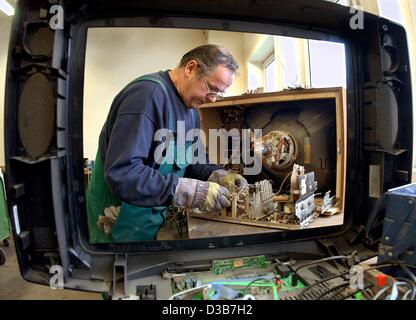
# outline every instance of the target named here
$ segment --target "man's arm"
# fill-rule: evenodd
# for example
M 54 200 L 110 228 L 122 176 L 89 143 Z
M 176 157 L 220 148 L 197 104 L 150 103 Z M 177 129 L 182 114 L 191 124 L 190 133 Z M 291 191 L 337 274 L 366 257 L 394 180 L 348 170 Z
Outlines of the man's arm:
M 153 160 L 152 149 L 153 138 L 155 130 L 155 125 L 151 119 L 145 114 L 139 114 L 118 116 L 114 124 L 106 153 L 104 167 L 106 180 L 111 190 L 125 202 L 133 205 L 144 206 L 151 206 L 166 205 L 172 202 L 175 191 L 178 181 L 178 177 L 173 174 L 162 175 L 159 171 L 149 166 L 149 159 Z

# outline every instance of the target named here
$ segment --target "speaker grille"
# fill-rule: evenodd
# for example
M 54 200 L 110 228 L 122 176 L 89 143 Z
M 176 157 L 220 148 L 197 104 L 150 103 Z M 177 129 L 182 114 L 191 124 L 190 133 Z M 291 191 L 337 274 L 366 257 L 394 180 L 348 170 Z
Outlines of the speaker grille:
M 37 159 L 43 155 L 48 151 L 54 131 L 55 109 L 55 98 L 52 89 L 46 76 L 41 73 L 36 73 L 28 78 L 23 87 L 19 102 L 18 129 L 21 141 L 28 155 L 32 158 Z
M 381 147 L 385 150 L 392 150 L 396 141 L 398 132 L 398 105 L 397 100 L 393 91 L 391 87 L 386 84 L 379 84 L 377 91 L 377 123 L 381 124 L 377 131 L 377 135 L 378 141 Z

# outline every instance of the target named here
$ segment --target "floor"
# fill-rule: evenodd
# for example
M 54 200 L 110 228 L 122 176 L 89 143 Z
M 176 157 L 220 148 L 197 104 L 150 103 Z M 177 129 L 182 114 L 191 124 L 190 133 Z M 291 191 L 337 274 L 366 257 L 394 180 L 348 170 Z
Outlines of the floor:
M 5 252 L 6 258 L 6 263 L 0 266 L 0 300 L 101 300 L 101 295 L 96 293 L 92 293 L 69 290 L 54 290 L 47 286 L 39 285 L 28 282 L 21 277 L 15 252 L 13 241 L 10 241 L 10 246 L 5 248 L 0 241 L 0 248 Z

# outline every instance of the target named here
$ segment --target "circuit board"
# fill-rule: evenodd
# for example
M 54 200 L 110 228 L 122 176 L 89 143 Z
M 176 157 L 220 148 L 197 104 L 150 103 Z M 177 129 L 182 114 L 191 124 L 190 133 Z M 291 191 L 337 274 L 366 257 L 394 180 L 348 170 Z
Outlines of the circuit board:
M 227 270 L 232 270 L 242 268 L 249 268 L 256 267 L 263 268 L 265 265 L 265 256 L 257 256 L 253 257 L 245 257 L 232 259 L 214 260 L 212 264 L 211 272 L 215 274 L 221 274 Z
M 377 266 L 362 263 L 351 265 L 342 262 L 347 260 L 351 263 L 357 260 L 356 251 L 352 251 L 348 256 L 333 256 L 311 261 L 304 261 L 300 263 L 292 259 L 281 260 L 276 258 L 270 260 L 263 256 L 258 256 L 212 260 L 210 268 L 196 272 L 176 273 L 164 272 L 163 277 L 170 280 L 171 294 L 171 299 L 188 300 L 381 300 L 416 300 L 416 291 L 413 280 L 414 275 L 407 269 L 414 266 L 408 265 L 388 264 Z M 394 274 L 401 269 L 409 274 L 408 278 L 396 278 L 381 271 L 379 267 L 395 268 Z
M 197 291 L 192 295 L 191 299 L 195 300 L 216 299 L 222 299 L 218 295 L 225 287 L 228 294 L 234 294 L 233 299 L 249 295 L 258 300 L 279 300 L 279 294 L 285 292 L 304 288 L 304 284 L 299 280 L 293 286 L 291 273 L 283 279 L 276 271 L 274 263 L 266 260 L 264 256 L 256 256 L 254 257 L 244 257 L 236 259 L 213 260 L 210 271 L 198 272 L 192 272 L 184 274 L 170 274 L 171 281 L 172 293 L 174 294 L 188 290 L 190 292 L 194 288 L 204 287 L 209 284 L 213 287 L 207 292 Z

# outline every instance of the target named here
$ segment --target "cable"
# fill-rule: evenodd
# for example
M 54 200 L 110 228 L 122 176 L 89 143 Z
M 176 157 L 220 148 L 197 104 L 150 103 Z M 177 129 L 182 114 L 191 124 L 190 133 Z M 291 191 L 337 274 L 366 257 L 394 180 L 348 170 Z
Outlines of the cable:
M 371 300 L 375 300 L 375 295 L 372 294 L 371 289 L 370 292 L 373 296 L 370 296 L 367 290 L 372 287 L 376 285 L 372 284 L 368 285 L 368 286 L 358 290 L 351 294 L 350 294 L 343 298 L 346 299 L 352 296 L 361 291 L 366 297 L 366 299 Z M 400 282 L 407 285 L 412 288 L 405 293 L 402 298 L 402 300 L 407 300 L 407 297 L 413 290 L 416 291 L 416 286 L 412 282 L 405 278 L 399 278 L 399 277 L 395 279 L 402 281 Z M 388 286 L 386 290 L 384 292 L 389 288 L 392 286 Z M 396 283 L 396 285 L 400 285 L 400 283 Z M 365 272 L 370 269 L 366 269 L 368 270 L 364 270 L 364 272 Z
M 302 292 L 299 297 L 300 300 L 303 300 L 303 298 L 305 295 L 310 289 L 323 283 L 334 279 L 337 278 L 341 277 L 347 274 L 349 274 L 350 271 L 346 271 L 337 275 L 331 276 L 329 277 L 316 282 L 309 286 L 305 288 Z
M 393 291 L 393 286 L 388 286 L 386 287 L 385 287 L 378 291 L 374 297 L 373 300 L 379 300 L 379 299 L 385 292 L 391 288 Z
M 252 281 L 244 288 L 243 292 L 246 293 L 246 292 L 250 286 L 252 286 L 254 283 L 262 281 L 260 282 L 265 283 L 271 283 L 270 279 L 261 278 L 257 278 L 259 279 L 256 279 Z
M 356 251 L 354 251 L 351 255 L 347 256 L 334 256 L 328 257 L 310 262 L 300 266 L 293 271 L 296 273 L 301 269 L 308 266 L 313 265 L 317 263 L 333 260 L 337 260 L 342 259 L 346 260 L 352 258 L 356 253 Z
M 341 277 L 350 273 L 350 271 L 346 271 L 339 274 L 320 280 L 305 288 L 299 296 L 299 300 L 303 300 L 305 294 L 313 288 L 321 284 L 334 279 L 337 278 Z M 364 270 L 363 273 L 365 273 L 371 270 L 385 267 L 389 267 L 400 266 L 398 262 L 392 262 L 390 263 L 386 263 L 374 265 Z M 335 257 L 330 257 L 314 261 L 310 263 L 301 266 L 296 269 L 295 272 L 296 272 L 301 268 L 317 263 L 322 262 L 319 260 L 322 260 L 326 261 L 331 260 L 330 258 L 343 257 L 347 257 L 345 256 L 333 256 Z M 411 265 L 407 264 L 400 264 L 403 266 L 416 270 L 416 266 Z M 416 295 L 416 291 L 415 289 L 415 293 Z
M 251 185 L 247 183 L 240 187 L 239 187 L 232 183 L 232 184 L 236 189 L 240 189 L 237 193 L 238 195 L 243 191 L 247 190 L 250 186 Z
M 297 262 L 295 260 L 291 260 L 286 262 L 281 262 L 278 258 L 274 258 L 274 260 L 278 265 L 287 266 L 291 266 Z
M 373 265 L 362 272 L 364 272 L 364 273 L 374 269 L 378 269 L 386 267 L 396 267 L 398 266 L 402 268 L 406 271 L 406 269 L 405 267 L 409 268 L 414 269 L 416 270 L 416 266 L 411 265 L 407 264 L 404 264 L 398 261 L 395 261 L 391 262 L 380 264 Z M 376 300 L 376 296 L 378 300 L 378 297 L 380 297 L 376 295 L 380 293 L 380 295 L 384 292 L 389 288 L 393 286 L 386 286 L 388 287 L 381 289 L 384 290 L 381 294 L 380 291 L 374 296 L 373 300 Z M 414 290 L 413 293 L 411 301 L 412 300 L 413 300 L 416 293 L 416 290 Z M 408 269 L 407 272 L 408 272 L 414 276 Z
M 362 288 L 364 289 L 359 289 L 348 295 L 344 297 L 344 301 L 345 300 L 350 297 L 353 296 L 359 292 L 362 292 L 365 296 L 367 300 L 373 300 L 373 296 L 372 298 L 367 291 L 367 290 L 373 286 L 375 285 L 373 284 L 371 284 L 366 287 Z M 371 291 L 370 289 L 371 294 L 374 296 Z
M 208 288 L 209 289 L 211 288 L 211 284 L 205 284 L 200 286 L 188 289 L 177 293 L 171 296 L 168 300 L 173 300 L 177 297 L 190 292 L 195 291 L 202 289 Z
M 400 281 L 405 283 L 408 286 L 409 290 L 402 296 L 402 300 L 407 300 L 408 295 L 413 292 L 412 296 L 411 296 L 410 300 L 414 300 L 414 299 L 416 292 L 416 286 L 414 282 L 410 280 L 405 278 L 397 277 L 396 280 L 400 280 Z
M 409 295 L 412 290 L 413 289 L 409 289 L 403 296 L 402 300 L 407 300 L 407 296 Z M 411 300 L 413 300 L 412 298 Z
M 377 293 L 374 297 L 373 300 L 378 300 L 383 294 L 384 293 L 391 288 L 391 292 L 389 296 L 391 301 L 392 300 L 396 300 L 396 298 L 392 299 L 391 298 L 392 297 L 394 292 L 396 291 L 397 298 L 398 296 L 398 291 L 397 287 L 405 285 L 410 289 L 403 295 L 402 300 L 407 300 L 407 297 L 414 288 L 414 286 L 412 282 L 411 282 L 407 279 L 399 278 L 403 281 L 394 281 L 392 285 L 385 287 L 379 291 Z
M 414 265 L 406 264 L 399 261 L 393 261 L 391 262 L 383 262 L 383 264 L 374 264 L 370 266 L 372 266 L 371 269 L 387 267 L 402 266 L 404 266 L 408 268 L 415 269 L 416 271 L 416 266 Z M 369 268 L 368 270 L 370 270 Z
M 345 300 L 350 297 L 355 295 L 355 294 L 359 292 L 363 292 L 368 300 L 372 300 L 372 299 L 366 291 L 368 289 L 373 286 L 375 285 L 371 284 L 367 286 L 357 290 L 351 294 L 351 293 L 341 298 L 344 300 Z M 342 291 L 338 291 L 340 292 L 334 292 L 336 293 L 329 297 L 328 296 L 327 300 L 332 300 L 338 295 L 342 293 Z M 348 284 L 349 286 L 349 281 Z
M 413 283 L 416 284 L 416 279 L 415 275 L 411 272 L 409 271 L 407 266 L 399 262 L 398 261 L 399 266 L 405 271 Z
M 375 285 L 371 285 L 367 288 L 364 289 L 366 290 L 362 290 L 362 291 L 368 300 L 372 300 L 374 296 L 373 292 L 369 289 L 373 286 Z M 358 289 L 357 293 L 359 291 Z
M 388 289 L 392 288 L 392 292 L 393 292 L 394 284 L 397 282 L 394 282 L 393 285 L 387 286 L 378 291 L 376 295 L 374 296 L 373 300 L 378 300 L 384 292 L 385 293 Z
M 349 281 L 345 282 L 344 282 L 338 285 L 331 288 L 319 295 L 316 299 L 316 300 L 320 300 L 322 298 L 327 294 L 333 291 L 344 287 L 349 285 Z M 341 292 L 337 292 L 334 296 L 335 296 Z
M 399 282 L 394 282 L 394 284 L 390 286 L 384 288 L 377 293 L 372 299 L 372 300 L 376 300 L 386 291 L 391 287 L 393 292 L 395 286 L 397 287 L 404 284 L 409 286 L 410 283 L 407 281 L 403 281 Z M 316 300 L 320 299 L 330 292 L 342 287 L 350 285 L 349 284 L 349 282 L 344 282 L 344 283 L 329 289 L 329 290 L 320 295 Z M 327 298 L 327 300 L 331 300 L 343 291 L 340 291 Z M 355 293 L 351 294 L 344 298 L 345 299 L 350 296 L 351 296 L 360 291 L 364 291 L 362 290 L 370 287 L 369 285 L 367 288 L 364 288 L 356 291 Z M 408 279 L 403 279 L 406 280 Z
M 292 173 L 293 172 L 289 172 L 284 179 L 281 184 L 279 190 L 274 194 L 277 195 L 280 193 L 285 181 L 286 181 L 286 180 Z

